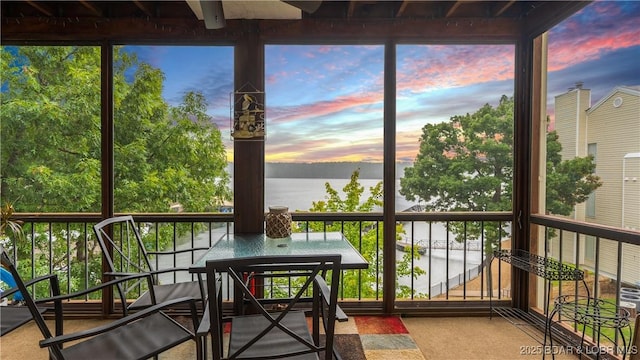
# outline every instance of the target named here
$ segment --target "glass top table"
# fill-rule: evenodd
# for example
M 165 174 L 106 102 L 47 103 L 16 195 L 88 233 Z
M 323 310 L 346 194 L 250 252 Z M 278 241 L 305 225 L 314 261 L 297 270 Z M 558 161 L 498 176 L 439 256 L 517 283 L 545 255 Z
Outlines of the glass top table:
M 342 269 L 368 269 L 368 263 L 362 256 L 340 232 L 319 232 L 317 233 L 292 233 L 291 237 L 281 238 L 270 238 L 263 234 L 225 234 L 190 267 L 189 271 L 193 273 L 201 273 L 205 272 L 206 261 L 256 256 L 339 254 L 342 255 Z

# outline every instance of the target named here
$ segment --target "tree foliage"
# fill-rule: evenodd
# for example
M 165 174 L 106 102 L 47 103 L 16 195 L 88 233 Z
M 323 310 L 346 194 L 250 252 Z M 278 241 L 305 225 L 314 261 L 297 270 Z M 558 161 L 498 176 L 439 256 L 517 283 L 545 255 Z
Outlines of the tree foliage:
M 427 210 L 452 211 L 512 211 L 513 149 L 513 99 L 503 95 L 497 107 L 486 104 L 475 113 L 462 116 L 453 116 L 450 121 L 436 124 L 427 124 L 423 127 L 419 152 L 412 167 L 407 167 L 400 183 L 400 192 L 408 200 L 425 202 Z M 598 177 L 593 174 L 595 167 L 592 157 L 577 158 L 561 161 L 560 152 L 562 148 L 556 132 L 550 132 L 547 136 L 547 209 L 556 214 L 567 215 L 572 211 L 573 206 L 586 200 L 591 192 L 601 185 Z
M 513 100 L 503 95 L 497 107 L 486 104 L 473 114 L 451 116 L 450 121 L 436 124 L 426 124 L 422 130 L 419 152 L 413 165 L 405 169 L 404 177 L 400 181 L 400 192 L 407 200 L 424 202 L 426 210 L 437 211 L 510 211 L 512 202 L 511 196 L 513 173 Z M 500 240 L 507 235 L 507 229 L 500 223 L 452 222 L 449 227 L 459 241 L 482 238 L 485 252 L 489 254 L 497 247 Z
M 547 172 L 546 187 L 546 209 L 547 213 L 562 215 L 569 215 L 572 211 L 575 204 L 581 203 L 587 200 L 592 192 L 602 185 L 599 177 L 594 174 L 596 164 L 592 156 L 582 157 L 577 157 L 565 160 L 561 160 L 561 154 L 562 146 L 559 141 L 559 137 L 556 131 L 552 131 L 547 134 L 547 159 L 546 168 Z
M 400 192 L 407 200 L 424 202 L 427 210 L 436 211 L 512 211 L 513 165 L 513 99 L 503 95 L 496 107 L 486 104 L 473 114 L 452 116 L 449 121 L 436 124 L 426 124 L 422 130 L 419 152 L 412 166 L 405 169 L 404 177 L 400 181 Z M 582 202 L 601 184 L 593 172 L 595 166 L 591 157 L 561 161 L 560 154 L 561 147 L 556 132 L 551 132 L 547 137 L 548 160 L 547 165 L 547 209 L 556 214 L 567 215 L 572 211 L 574 205 Z M 450 227 L 459 242 L 468 239 L 483 239 L 486 260 L 498 246 L 501 239 L 509 235 L 505 226 L 499 223 L 453 222 Z
M 427 210 L 458 211 L 499 211 L 511 209 L 511 200 L 513 157 L 513 101 L 503 95 L 496 109 L 487 103 L 475 113 L 452 117 L 450 121 L 437 124 L 427 124 L 423 127 L 419 152 L 412 167 L 407 167 L 400 183 L 400 193 L 408 200 L 425 202 Z
M 382 288 L 384 228 L 382 222 L 368 221 L 343 221 L 330 224 L 322 222 L 313 222 L 301 224 L 294 224 L 294 231 L 340 231 L 363 256 L 370 263 L 367 270 L 352 270 L 343 272 L 342 285 L 342 296 L 348 298 L 379 298 Z M 366 199 L 362 199 L 365 189 L 359 182 L 359 168 L 352 173 L 349 183 L 342 188 L 343 196 L 327 182 L 325 186 L 326 194 L 325 200 L 314 201 L 309 210 L 313 212 L 370 212 L 382 206 L 383 188 L 383 183 L 379 182 L 374 186 L 369 188 L 369 195 Z M 407 251 L 397 263 L 396 278 L 411 276 L 417 277 L 426 274 L 424 270 L 418 267 L 411 267 L 411 253 Z M 426 294 L 412 293 L 410 287 L 400 284 L 396 281 L 396 295 L 401 298 L 426 296 Z M 404 231 L 402 226 L 399 222 L 396 226 L 397 241 Z M 417 258 L 421 256 L 416 251 L 413 256 Z
M 24 46 L 19 47 L 2 47 L 0 70 L 2 89 L 0 93 L 1 176 L 0 193 L 4 201 L 13 201 L 18 212 L 101 212 L 101 153 L 102 145 L 100 48 L 88 46 Z M 134 55 L 117 46 L 114 50 L 113 72 L 114 94 L 114 205 L 117 212 L 169 212 L 171 204 L 178 203 L 188 212 L 212 211 L 232 196 L 225 151 L 219 130 L 206 113 L 207 101 L 199 92 L 187 92 L 178 106 L 171 106 L 162 97 L 164 76 L 161 70 L 139 60 Z M 82 263 L 67 260 L 66 251 L 75 252 L 75 258 L 89 261 L 89 278 L 100 278 L 99 249 L 86 229 L 73 229 L 52 225 L 53 240 L 44 235 L 51 229 L 24 229 L 35 244 L 27 242 L 16 247 L 21 267 L 30 268 L 30 254 L 35 252 L 37 273 L 48 273 L 52 270 L 71 271 L 73 281 L 85 282 L 87 269 L 81 269 Z M 171 234 L 166 234 L 161 241 L 169 241 Z M 50 247 L 49 251 L 33 251 Z
M 59 212 L 98 212 L 101 207 L 101 156 L 100 47 L 25 46 L 17 48 L 3 48 L 2 55 L 3 90 L 0 94 L 2 102 L 2 196 L 6 199 L 20 198 L 20 211 Z M 210 210 L 231 198 L 225 153 L 220 132 L 206 113 L 206 100 L 200 93 L 188 92 L 179 106 L 169 106 L 162 97 L 164 76 L 160 70 L 137 60 L 136 56 L 116 48 L 114 52 L 114 119 L 115 209 L 122 212 L 167 212 L 171 203 L 178 202 L 189 212 Z

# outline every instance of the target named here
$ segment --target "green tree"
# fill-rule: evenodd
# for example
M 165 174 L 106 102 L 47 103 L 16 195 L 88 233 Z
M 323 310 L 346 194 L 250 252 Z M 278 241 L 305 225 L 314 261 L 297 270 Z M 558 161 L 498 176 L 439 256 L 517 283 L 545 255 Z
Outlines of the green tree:
M 343 221 L 330 224 L 322 222 L 313 222 L 301 224 L 294 224 L 294 231 L 341 231 L 350 242 L 363 256 L 369 263 L 369 269 L 361 271 L 352 270 L 343 272 L 342 285 L 342 296 L 348 298 L 379 298 L 381 291 L 382 278 L 383 268 L 383 254 L 382 250 L 384 234 L 383 223 L 371 221 Z M 366 199 L 362 199 L 364 187 L 358 182 L 360 172 L 357 168 L 352 174 L 349 182 L 342 189 L 344 199 L 340 194 L 329 182 L 325 183 L 326 199 L 312 202 L 312 206 L 309 210 L 313 212 L 370 212 L 383 205 L 382 201 L 383 193 L 383 183 L 379 182 L 374 186 L 369 188 L 370 195 Z M 424 270 L 418 267 L 411 267 L 411 253 L 407 252 L 398 263 L 396 271 L 397 278 L 407 277 L 413 274 L 414 278 L 425 274 Z M 426 296 L 426 294 L 412 293 L 410 287 L 396 283 L 396 295 L 401 298 Z M 397 241 L 404 232 L 401 223 L 396 223 Z M 420 258 L 416 250 L 413 257 Z
M 413 165 L 405 169 L 404 177 L 400 181 L 400 192 L 407 200 L 424 202 L 427 210 L 436 211 L 511 211 L 512 172 L 513 164 L 513 101 L 504 95 L 496 108 L 486 104 L 475 113 L 452 117 L 449 122 L 434 124 L 427 124 L 423 127 L 419 152 Z M 487 224 L 454 222 L 449 225 L 459 241 L 465 238 L 476 239 L 484 235 L 485 253 L 490 254 L 497 245 L 501 238 L 506 235 L 506 230 L 498 224 Z
M 546 195 L 546 212 L 551 214 L 564 215 L 569 215 L 573 210 L 574 205 L 581 203 L 587 200 L 592 192 L 602 185 L 599 177 L 594 174 L 596 165 L 592 156 L 582 157 L 577 157 L 562 161 L 560 153 L 562 149 L 562 145 L 559 141 L 559 137 L 556 131 L 547 132 Z
M 20 199 L 17 210 L 21 212 L 99 212 L 101 208 L 101 91 L 100 48 L 88 46 L 26 46 L 22 47 L 2 47 L 0 69 L 2 88 L 0 95 L 1 177 L 0 192 L 4 201 Z M 114 119 L 115 209 L 120 212 L 168 212 L 172 203 L 179 203 L 189 212 L 211 211 L 231 197 L 225 151 L 219 130 L 206 113 L 206 99 L 198 92 L 186 93 L 180 106 L 171 106 L 161 98 L 164 76 L 160 70 L 138 60 L 134 55 L 117 46 L 114 50 L 113 80 L 114 84 Z M 24 229 L 34 241 L 33 249 L 30 240 L 16 246 L 21 267 L 30 268 L 30 253 L 36 254 L 36 275 L 52 271 L 70 271 L 72 282 L 91 284 L 100 281 L 100 259 L 98 246 L 86 229 L 52 225 L 51 230 L 56 242 L 45 236 L 49 229 Z M 75 252 L 75 259 L 89 261 L 88 282 L 81 261 L 68 261 L 66 251 Z M 161 241 L 169 242 L 171 235 L 163 236 L 164 228 L 159 227 Z
M 4 199 L 9 200 L 20 198 L 19 211 L 63 211 L 66 204 L 68 211 L 95 211 L 99 209 L 100 176 L 99 115 L 100 91 L 99 50 L 91 47 L 32 47 L 6 48 L 2 49 L 1 77 L 3 90 L 0 94 L 2 105 L 0 112 L 1 120 L 1 170 L 2 175 L 1 192 Z
M 486 104 L 473 114 L 452 116 L 450 121 L 436 124 L 426 124 L 422 130 L 419 152 L 412 167 L 407 167 L 400 183 L 400 192 L 407 200 L 424 202 L 428 211 L 512 211 L 513 149 L 513 99 L 503 96 L 496 107 Z M 554 188 L 547 198 L 547 206 L 558 214 L 569 214 L 574 205 L 584 201 L 592 191 L 599 186 L 598 179 L 592 174 L 593 168 L 592 158 L 578 158 L 561 162 L 559 156 L 560 146 L 557 136 L 550 135 L 547 139 L 550 158 L 547 168 L 548 185 Z M 499 247 L 500 240 L 508 235 L 504 226 L 498 223 L 452 222 L 451 229 L 458 241 L 483 238 L 485 259 L 490 259 L 493 251 Z M 489 267 L 488 288 L 491 289 L 491 276 Z

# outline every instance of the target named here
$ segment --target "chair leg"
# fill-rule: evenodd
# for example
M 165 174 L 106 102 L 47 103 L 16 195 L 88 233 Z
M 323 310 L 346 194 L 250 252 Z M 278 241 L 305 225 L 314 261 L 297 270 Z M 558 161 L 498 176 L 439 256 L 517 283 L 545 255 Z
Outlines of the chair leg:
M 342 360 L 342 357 L 341 356 L 335 347 L 334 345 L 333 350 L 333 354 L 336 360 Z
M 197 351 L 196 358 L 198 360 L 204 360 L 207 358 L 206 343 L 206 339 L 203 340 L 204 337 L 198 336 L 196 334 L 195 342 L 196 340 L 196 353 Z

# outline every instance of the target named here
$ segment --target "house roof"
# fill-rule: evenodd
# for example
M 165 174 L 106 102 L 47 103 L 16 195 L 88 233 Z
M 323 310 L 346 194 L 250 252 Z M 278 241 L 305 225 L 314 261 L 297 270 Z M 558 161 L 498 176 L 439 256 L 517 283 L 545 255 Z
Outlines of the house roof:
M 622 93 L 627 94 L 633 96 L 640 97 L 640 85 L 636 85 L 634 86 L 618 86 L 613 89 L 607 94 L 604 96 L 587 110 L 588 115 L 594 111 L 608 100 L 618 93 Z

